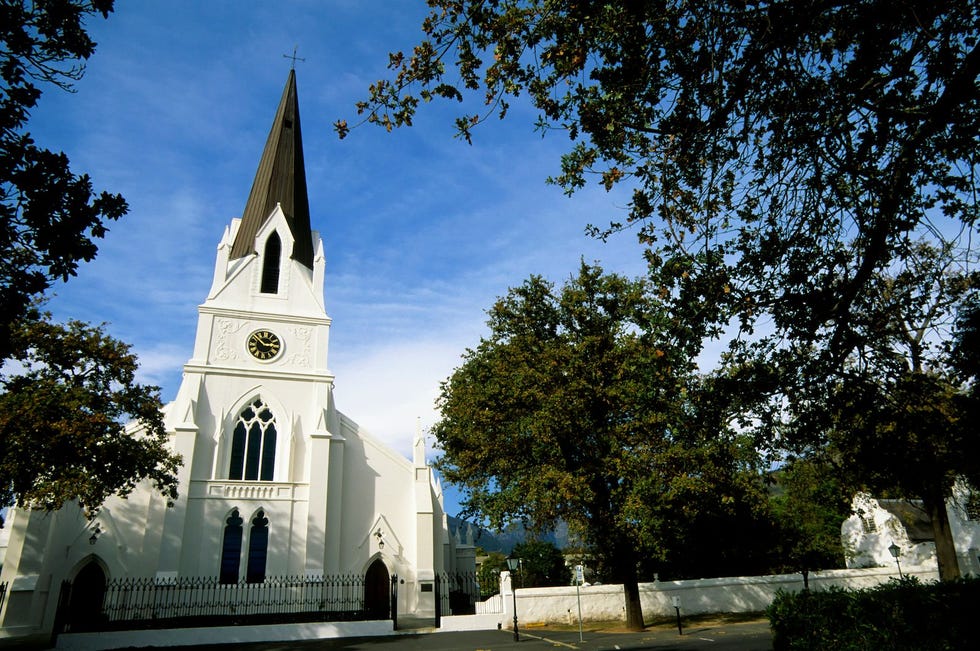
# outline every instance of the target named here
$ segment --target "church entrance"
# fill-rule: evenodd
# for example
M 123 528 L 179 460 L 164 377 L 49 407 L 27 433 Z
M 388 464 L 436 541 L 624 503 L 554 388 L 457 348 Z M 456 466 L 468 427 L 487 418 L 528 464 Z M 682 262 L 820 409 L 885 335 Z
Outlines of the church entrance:
M 368 568 L 365 578 L 365 597 L 364 606 L 369 619 L 383 620 L 391 618 L 390 605 L 390 578 L 387 567 L 381 559 L 376 559 Z
M 67 607 L 66 626 L 67 631 L 77 632 L 98 629 L 102 618 L 102 608 L 106 590 L 107 577 L 101 567 L 96 561 L 92 560 L 79 571 L 72 583 L 70 596 Z

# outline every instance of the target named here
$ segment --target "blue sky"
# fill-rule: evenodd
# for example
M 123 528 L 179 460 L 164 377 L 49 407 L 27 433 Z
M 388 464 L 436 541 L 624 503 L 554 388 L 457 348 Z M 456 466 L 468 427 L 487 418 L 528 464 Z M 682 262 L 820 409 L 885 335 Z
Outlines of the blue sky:
M 108 20 L 92 19 L 88 27 L 99 45 L 73 95 L 47 88 L 29 126 L 39 145 L 66 152 L 76 171 L 90 174 L 96 187 L 125 195 L 131 213 L 112 227 L 96 259 L 67 284 L 57 286 L 50 307 L 57 317 L 107 323 L 111 334 L 132 344 L 141 361 L 142 380 L 161 386 L 164 400 L 173 399 L 192 349 L 197 311 L 210 286 L 216 246 L 227 223 L 241 214 L 290 63 L 284 56 L 298 46 L 297 74 L 312 222 L 324 239 L 327 266 L 324 298 L 332 322 L 329 367 L 335 374 L 337 407 L 407 456 L 418 419 L 425 429 L 435 423 L 438 387 L 485 331 L 485 311 L 496 298 L 534 273 L 561 282 L 576 270 L 580 258 L 631 276 L 643 274 L 642 252 L 630 233 L 601 244 L 583 234 L 587 223 L 603 224 L 625 212 L 625 198 L 590 187 L 570 199 L 544 179 L 558 172 L 559 157 L 569 142 L 560 132 L 544 138 L 533 131 L 534 111 L 517 103 L 510 119 L 481 126 L 472 146 L 453 138 L 452 120 L 461 109 L 448 104 L 423 106 L 414 127 L 389 134 L 373 126 L 361 127 L 339 142 L 330 125 L 340 117 L 355 123 L 354 102 L 365 98 L 368 85 L 384 75 L 389 51 L 412 48 L 427 8 L 422 0 L 350 0 L 236 1 L 144 0 L 120 3 Z M 446 509 L 455 512 L 455 493 L 449 490 Z

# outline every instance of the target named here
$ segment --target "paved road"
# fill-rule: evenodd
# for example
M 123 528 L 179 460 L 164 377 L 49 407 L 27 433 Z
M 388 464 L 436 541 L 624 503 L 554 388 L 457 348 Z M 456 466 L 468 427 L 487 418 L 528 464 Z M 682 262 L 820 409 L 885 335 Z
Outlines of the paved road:
M 585 632 L 581 643 L 578 631 L 549 631 L 534 629 L 521 632 L 521 641 L 515 642 L 511 631 L 485 631 L 458 633 L 423 633 L 371 638 L 340 638 L 295 642 L 274 642 L 234 645 L 179 647 L 188 651 L 504 651 L 553 651 L 564 649 L 587 651 L 635 651 L 651 649 L 662 651 L 771 651 L 772 644 L 768 620 L 731 624 L 694 624 L 679 636 L 676 630 L 665 627 L 653 628 L 641 633 L 630 633 L 599 631 Z

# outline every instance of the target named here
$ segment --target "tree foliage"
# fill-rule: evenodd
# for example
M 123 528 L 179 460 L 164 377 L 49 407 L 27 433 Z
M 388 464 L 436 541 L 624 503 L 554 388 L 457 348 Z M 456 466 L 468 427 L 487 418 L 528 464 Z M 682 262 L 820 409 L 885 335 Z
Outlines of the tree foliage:
M 93 54 L 95 45 L 84 28 L 86 19 L 100 14 L 104 19 L 113 10 L 113 0 L 0 0 L 0 219 L 0 473 L 0 506 L 20 505 L 55 509 L 68 500 L 80 501 L 91 516 L 111 493 L 128 494 L 141 479 L 150 479 L 169 501 L 176 497 L 176 466 L 181 460 L 167 449 L 157 389 L 135 383 L 136 361 L 126 345 L 107 336 L 102 329 L 74 321 L 58 326 L 34 306 L 54 283 L 74 275 L 80 262 L 93 259 L 98 249 L 96 242 L 107 233 L 106 223 L 124 215 L 128 208 L 121 195 L 94 191 L 89 176 L 71 171 L 67 157 L 39 146 L 26 130 L 31 111 L 37 106 L 44 84 L 68 91 L 84 72 L 83 62 Z M 134 419 L 139 425 L 124 429 L 125 419 Z
M 502 552 L 491 551 L 480 565 L 477 572 L 477 581 L 480 587 L 481 593 L 481 597 L 485 599 L 494 594 L 499 593 L 500 572 L 507 569 L 506 557 Z
M 0 377 L 0 505 L 56 509 L 68 501 L 77 501 L 92 515 L 111 494 L 126 495 L 146 477 L 171 501 L 176 498 L 176 471 L 181 458 L 169 450 L 157 389 L 135 383 L 137 363 L 128 346 L 106 335 L 104 331 L 79 322 L 57 325 L 40 316 L 22 321 L 13 332 L 12 345 L 22 370 Z M 137 421 L 139 426 L 124 427 L 128 421 Z
M 844 567 L 845 563 L 841 532 L 842 523 L 850 514 L 851 493 L 832 463 L 824 458 L 790 459 L 778 472 L 776 478 L 776 491 L 771 500 L 772 515 L 779 532 L 777 554 L 781 567 L 773 569 L 788 570 L 802 573 L 807 588 L 809 572 L 822 569 L 834 569 Z
M 105 192 L 96 193 L 88 175 L 72 173 L 67 156 L 38 146 L 26 128 L 29 116 L 42 94 L 38 84 L 51 84 L 67 90 L 85 69 L 78 61 L 90 58 L 96 46 L 84 29 L 84 19 L 97 13 L 106 18 L 113 8 L 113 0 L 1 0 L 0 5 L 0 76 L 4 82 L 0 92 L 0 316 L 0 360 L 10 354 L 10 327 L 29 310 L 31 303 L 58 280 L 66 280 L 76 273 L 79 262 L 92 260 L 98 251 L 95 241 L 107 233 L 105 222 L 120 218 L 128 209 L 123 197 Z
M 377 81 L 357 108 L 366 121 L 388 129 L 410 125 L 421 100 L 473 98 L 485 104 L 482 112 L 463 114 L 456 122 L 460 135 L 469 141 L 477 124 L 494 114 L 505 117 L 513 98 L 526 97 L 540 113 L 539 127 L 565 132 L 572 142 L 553 181 L 572 193 L 592 179 L 607 189 L 624 183 L 634 192 L 626 215 L 595 231 L 608 234 L 627 223 L 638 223 L 658 283 L 677 298 L 678 315 L 715 325 L 737 314 L 747 329 L 761 315 L 770 315 L 777 329 L 798 340 L 822 339 L 833 356 L 847 354 L 853 341 L 850 319 L 874 275 L 903 257 L 913 233 L 953 233 L 976 222 L 975 159 L 980 131 L 980 11 L 974 2 L 865 0 L 842 3 L 820 1 L 701 2 L 678 0 L 608 3 L 525 1 L 435 0 L 423 25 L 424 39 L 409 53 L 390 54 L 391 78 Z M 342 137 L 350 127 L 342 120 L 335 125 Z
M 738 460 L 724 429 L 696 425 L 703 415 L 694 416 L 694 401 L 686 397 L 700 388 L 686 331 L 659 309 L 644 282 L 628 280 L 583 263 L 578 274 L 558 290 L 540 277 L 532 277 L 489 309 L 489 333 L 443 384 L 438 404 L 442 417 L 433 429 L 442 454 L 437 464 L 445 479 L 463 488 L 465 511 L 485 517 L 497 528 L 514 519 L 543 529 L 562 519 L 588 544 L 605 578 L 625 584 L 629 625 L 642 625 L 637 588 L 638 554 L 666 558 L 664 521 L 675 527 L 732 495 L 723 485 L 736 473 Z
M 515 546 L 510 556 L 519 558 L 521 562 L 516 585 L 520 587 L 544 587 L 569 585 L 571 581 L 571 570 L 566 564 L 562 552 L 553 544 L 545 541 L 529 540 Z
M 959 271 L 942 250 L 920 245 L 913 249 L 903 269 L 891 274 L 876 274 L 868 284 L 874 292 L 855 315 L 852 327 L 858 338 L 840 371 L 834 372 L 800 351 L 784 362 L 772 396 L 783 405 L 788 422 L 775 422 L 765 438 L 799 454 L 831 455 L 836 472 L 853 488 L 896 494 L 922 500 L 932 520 L 942 578 L 955 578 L 959 573 L 945 506 L 957 478 L 975 478 L 979 470 L 976 438 L 965 417 L 968 401 L 956 372 L 956 355 L 949 346 L 958 313 L 976 281 L 973 275 Z M 759 355 L 757 363 L 764 367 L 781 354 L 768 348 Z

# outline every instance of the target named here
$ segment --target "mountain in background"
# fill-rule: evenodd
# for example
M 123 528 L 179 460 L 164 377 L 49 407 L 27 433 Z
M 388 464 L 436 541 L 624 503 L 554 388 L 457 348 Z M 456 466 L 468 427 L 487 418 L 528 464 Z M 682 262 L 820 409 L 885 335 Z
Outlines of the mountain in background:
M 506 555 L 510 554 L 515 546 L 528 540 L 538 540 L 551 543 L 560 550 L 564 550 L 569 545 L 570 537 L 566 523 L 560 523 L 552 530 L 536 536 L 531 533 L 520 523 L 513 523 L 502 531 L 494 532 L 452 516 L 448 516 L 448 523 L 450 531 L 454 535 L 459 528 L 463 527 L 460 537 L 465 543 L 466 523 L 474 529 L 473 539 L 474 545 L 488 552 L 500 552 Z

